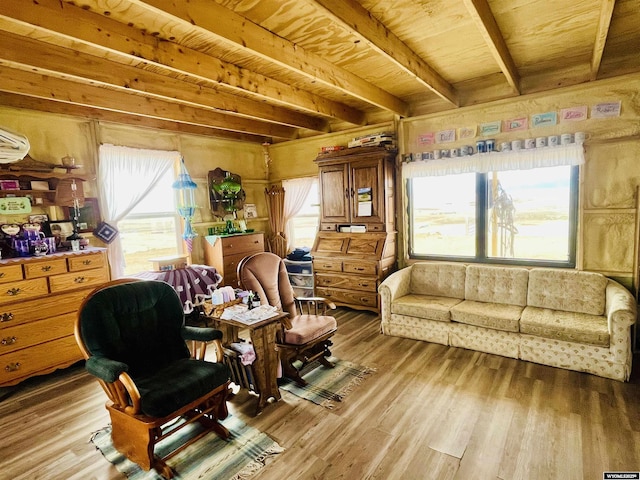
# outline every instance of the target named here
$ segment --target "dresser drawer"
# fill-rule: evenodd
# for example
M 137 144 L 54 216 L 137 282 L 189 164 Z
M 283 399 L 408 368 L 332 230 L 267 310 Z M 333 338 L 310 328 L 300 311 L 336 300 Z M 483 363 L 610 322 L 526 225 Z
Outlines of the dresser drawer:
M 69 313 L 59 316 L 14 326 L 0 331 L 0 355 L 17 350 L 67 336 L 74 331 L 74 325 L 77 313 Z
M 44 261 L 25 263 L 24 268 L 25 278 L 38 278 L 56 274 L 65 273 L 67 272 L 67 264 L 65 259 L 62 258 L 58 259 L 52 259 Z
M 377 263 L 365 262 L 343 261 L 343 272 L 348 273 L 356 273 L 366 275 L 377 275 Z
M 314 259 L 313 263 L 314 271 L 318 272 L 319 271 L 342 272 L 342 260 L 324 259 Z
M 97 286 L 108 281 L 108 277 L 104 269 L 95 269 L 89 270 L 68 273 L 49 277 L 49 285 L 52 293 L 63 292 L 73 289 L 82 288 L 90 286 Z
M 5 304 L 13 302 L 18 302 L 27 299 L 48 294 L 47 282 L 47 278 L 40 278 L 38 279 L 24 280 L 9 284 L 3 284 L 0 288 L 0 304 Z
M 67 366 L 83 358 L 73 335 L 65 337 L 28 348 L 14 351 L 0 356 L 0 385 L 10 385 L 18 382 L 34 373 L 46 373 L 61 367 Z
M 333 288 L 316 287 L 316 295 L 320 297 L 324 297 L 338 304 L 344 304 L 365 307 L 371 309 L 378 309 L 378 295 L 375 293 L 371 293 L 356 291 L 352 291 Z
M 87 254 L 85 255 L 80 255 L 71 257 L 67 259 L 69 268 L 68 269 L 69 272 L 82 271 L 90 269 L 104 268 L 105 264 L 105 256 L 101 254 Z
M 255 234 L 253 235 L 244 235 L 222 238 L 222 250 L 224 256 L 244 253 L 246 255 L 251 253 L 264 252 L 264 240 L 262 234 Z
M 376 277 L 368 277 L 348 275 L 316 274 L 316 286 L 323 287 L 329 287 L 362 291 L 367 292 L 377 292 L 377 287 L 378 283 Z
M 18 281 L 23 279 L 23 273 L 21 265 L 8 265 L 0 267 L 0 283 L 13 282 Z
M 17 303 L 9 304 L 0 307 L 0 335 L 4 336 L 4 329 L 24 323 L 64 314 L 77 312 L 81 303 L 93 289 L 87 287 L 86 289 L 58 295 L 50 295 L 40 298 Z

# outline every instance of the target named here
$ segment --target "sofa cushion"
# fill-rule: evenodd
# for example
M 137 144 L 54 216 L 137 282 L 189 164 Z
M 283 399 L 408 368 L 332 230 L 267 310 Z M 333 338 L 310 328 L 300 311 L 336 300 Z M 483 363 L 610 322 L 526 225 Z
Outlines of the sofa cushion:
M 457 299 L 441 296 L 408 294 L 393 301 L 391 307 L 391 314 L 405 315 L 427 319 L 448 322 L 451 320 L 450 313 L 451 308 L 462 301 L 462 299 Z
M 523 307 L 527 305 L 528 270 L 524 268 L 505 267 L 501 267 L 478 265 L 469 265 L 466 269 L 465 292 L 465 299 L 480 302 L 484 302 L 517 305 Z
M 609 347 L 610 340 L 607 317 L 575 312 L 568 312 L 528 306 L 523 311 L 520 322 L 520 332 L 551 339 Z
M 449 297 L 453 298 L 464 299 L 465 279 L 466 268 L 464 264 L 442 262 L 436 263 L 421 262 L 411 265 L 411 271 L 410 292 L 413 294 L 426 295 L 432 295 L 438 297 Z
M 535 307 L 594 315 L 603 315 L 605 306 L 607 278 L 601 274 L 590 272 L 545 268 L 536 268 L 529 271 L 529 283 L 527 305 Z
M 474 301 L 466 300 L 451 308 L 451 320 L 456 322 L 499 330 L 514 332 L 519 332 L 519 320 L 524 307 L 499 303 L 476 302 Z

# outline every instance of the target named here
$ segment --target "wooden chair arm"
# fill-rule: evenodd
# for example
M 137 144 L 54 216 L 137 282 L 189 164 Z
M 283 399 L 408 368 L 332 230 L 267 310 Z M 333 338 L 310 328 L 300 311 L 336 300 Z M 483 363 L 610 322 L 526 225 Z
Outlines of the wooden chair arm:
M 131 377 L 126 372 L 120 373 L 120 375 L 118 380 L 112 384 L 115 388 L 114 389 L 118 399 L 116 403 L 118 407 L 128 414 L 133 415 L 141 414 L 140 406 L 141 408 L 141 397 L 138 389 Z
M 336 309 L 336 305 L 329 300 L 323 297 L 295 297 L 296 304 L 301 313 L 306 314 L 325 315 L 329 309 L 331 310 Z

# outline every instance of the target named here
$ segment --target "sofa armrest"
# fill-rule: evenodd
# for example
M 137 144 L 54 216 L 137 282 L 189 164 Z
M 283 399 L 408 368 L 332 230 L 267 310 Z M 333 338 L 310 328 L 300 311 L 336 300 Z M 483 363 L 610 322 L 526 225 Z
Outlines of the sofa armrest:
M 613 280 L 609 280 L 606 289 L 606 297 L 605 314 L 607 318 L 610 337 L 610 351 L 613 357 L 619 362 L 625 364 L 630 372 L 632 354 L 631 351 L 631 343 L 630 326 L 636 322 L 637 312 L 637 306 L 636 301 L 631 293 L 623 286 Z
M 379 285 L 378 290 L 380 294 L 381 319 L 383 324 L 386 321 L 390 320 L 391 310 L 391 304 L 394 300 L 410 293 L 410 289 L 411 271 L 412 267 L 408 266 L 390 275 Z
M 391 274 L 379 285 L 378 290 L 380 294 L 388 293 L 390 302 L 394 300 L 410 293 L 410 289 L 411 271 L 412 267 L 408 266 Z
M 612 326 L 620 326 L 626 328 L 631 326 L 636 322 L 637 312 L 637 306 L 636 301 L 631 293 L 624 287 L 620 284 L 612 280 L 608 280 L 606 288 L 606 295 L 605 314 L 608 320 L 610 333 L 613 332 Z

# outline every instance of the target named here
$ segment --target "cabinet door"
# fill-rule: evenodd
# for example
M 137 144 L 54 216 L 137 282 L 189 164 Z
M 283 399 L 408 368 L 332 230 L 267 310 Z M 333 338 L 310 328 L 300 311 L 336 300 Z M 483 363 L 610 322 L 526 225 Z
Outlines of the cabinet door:
M 349 197 L 350 192 L 348 185 L 347 164 L 338 165 L 324 166 L 320 168 L 319 176 L 320 182 L 321 223 L 349 223 L 350 219 L 349 213 Z
M 351 220 L 352 223 L 383 223 L 385 219 L 384 206 L 384 181 L 382 167 L 382 160 L 374 159 L 354 162 L 350 163 L 350 180 Z M 367 202 L 367 196 L 369 191 L 371 203 L 370 208 Z

